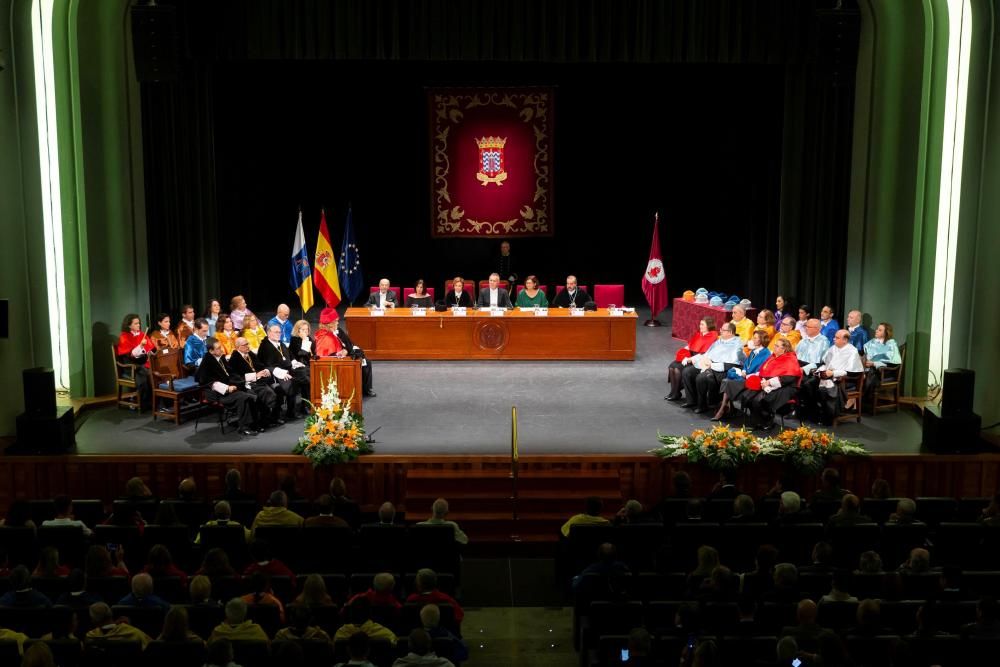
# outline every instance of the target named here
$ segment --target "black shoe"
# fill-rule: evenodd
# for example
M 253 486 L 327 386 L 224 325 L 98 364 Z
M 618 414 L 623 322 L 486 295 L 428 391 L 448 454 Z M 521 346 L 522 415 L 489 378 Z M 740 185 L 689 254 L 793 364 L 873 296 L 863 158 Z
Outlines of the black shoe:
M 704 414 L 710 412 L 709 408 L 705 407 L 699 407 L 694 410 L 695 414 Z
M 369 397 L 375 397 L 378 395 L 371 389 L 369 389 L 364 392 L 364 396 Z
M 682 396 L 679 395 L 675 396 L 673 395 L 669 395 L 665 397 L 665 400 L 670 401 L 676 401 L 681 400 Z
M 758 426 L 755 430 L 763 434 L 769 433 L 777 426 L 772 420 L 769 424 Z
M 274 419 L 273 419 L 270 424 L 272 426 L 281 426 L 287 423 L 286 422 L 285 420 L 279 417 Z
M 246 436 L 256 436 L 258 435 L 257 431 L 250 428 L 244 428 L 239 430 L 239 434 Z
M 710 421 L 715 422 L 721 422 L 725 416 L 726 415 L 723 415 L 719 416 L 713 416 L 710 420 Z
M 697 408 L 697 404 L 695 403 L 685 403 L 681 405 L 682 408 L 687 409 L 692 409 Z
M 254 427 L 254 429 L 258 434 L 261 433 L 265 432 L 266 428 L 266 426 L 262 424 Z

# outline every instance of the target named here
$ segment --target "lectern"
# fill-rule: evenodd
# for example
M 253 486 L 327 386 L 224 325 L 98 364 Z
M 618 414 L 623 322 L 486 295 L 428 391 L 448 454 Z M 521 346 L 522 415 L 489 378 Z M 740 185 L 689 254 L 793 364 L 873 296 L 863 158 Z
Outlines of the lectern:
M 351 410 L 359 415 L 362 415 L 362 398 L 363 392 L 361 366 L 361 361 L 349 358 L 323 357 L 312 361 L 310 369 L 310 400 L 316 407 L 320 404 L 322 392 L 331 377 L 335 375 L 338 388 L 338 393 L 341 399 L 351 401 Z

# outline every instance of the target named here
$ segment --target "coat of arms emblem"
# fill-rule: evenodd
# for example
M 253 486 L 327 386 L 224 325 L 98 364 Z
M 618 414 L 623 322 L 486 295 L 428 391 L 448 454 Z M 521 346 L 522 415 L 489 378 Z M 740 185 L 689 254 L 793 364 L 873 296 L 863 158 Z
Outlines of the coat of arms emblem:
M 479 149 L 479 171 L 475 177 L 484 187 L 491 182 L 501 186 L 508 176 L 505 170 L 504 149 L 507 138 L 489 136 L 475 139 Z

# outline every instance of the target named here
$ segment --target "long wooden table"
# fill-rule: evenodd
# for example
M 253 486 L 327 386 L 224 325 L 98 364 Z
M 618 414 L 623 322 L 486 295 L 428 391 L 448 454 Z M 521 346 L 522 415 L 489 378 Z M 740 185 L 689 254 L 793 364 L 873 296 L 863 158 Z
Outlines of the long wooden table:
M 498 317 L 486 312 L 469 309 L 464 317 L 455 317 L 450 310 L 440 313 L 429 309 L 423 317 L 413 315 L 408 308 L 389 309 L 381 316 L 373 316 L 367 308 L 349 308 L 344 316 L 353 343 L 364 349 L 368 358 L 376 360 L 417 360 L 426 359 L 449 360 L 482 359 L 534 360 L 635 360 L 637 316 L 634 312 L 613 316 L 605 309 L 587 312 L 580 316 L 571 316 L 568 309 L 549 309 L 546 317 L 537 316 L 533 311 L 510 310 Z

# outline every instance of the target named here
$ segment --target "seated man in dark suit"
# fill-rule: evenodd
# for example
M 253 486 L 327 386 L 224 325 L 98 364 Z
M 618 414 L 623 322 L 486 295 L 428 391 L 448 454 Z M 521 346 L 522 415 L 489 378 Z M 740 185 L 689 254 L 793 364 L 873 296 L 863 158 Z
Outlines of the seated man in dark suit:
M 798 602 L 796 614 L 797 625 L 784 627 L 781 631 L 780 636 L 785 637 L 793 637 L 801 650 L 815 651 L 818 647 L 819 638 L 826 630 L 816 623 L 818 608 L 816 603 L 810 599 L 804 599 Z
M 578 288 L 577 279 L 575 276 L 571 275 L 566 278 L 566 288 L 557 294 L 551 302 L 552 307 L 559 307 L 563 308 L 574 307 L 581 308 L 588 302 L 593 300 L 587 292 Z
M 784 526 L 796 524 L 817 522 L 818 518 L 810 512 L 801 508 L 802 504 L 799 494 L 793 491 L 783 491 L 780 496 L 780 501 L 778 509 L 778 515 L 771 522 L 771 526 Z
M 0 598 L 0 606 L 4 607 L 25 608 L 47 608 L 53 605 L 47 596 L 33 589 L 31 574 L 24 565 L 17 565 L 11 572 L 9 579 L 10 590 Z
M 381 308 L 379 309 L 394 308 L 397 306 L 395 293 L 389 289 L 390 283 L 389 279 L 384 278 L 379 281 L 379 290 L 371 293 L 365 305 L 370 308 Z
M 976 622 L 961 627 L 961 636 L 966 637 L 977 637 L 1000 638 L 1000 606 L 993 597 L 982 597 L 977 604 Z
M 259 362 L 262 367 L 267 369 L 276 380 L 276 384 L 272 386 L 279 399 L 283 397 L 286 403 L 286 419 L 294 419 L 297 415 L 297 396 L 309 396 L 309 385 L 307 377 L 303 374 L 294 372 L 292 358 L 287 346 L 281 342 L 282 328 L 277 324 L 269 324 L 267 328 L 267 340 L 263 341 L 258 349 L 257 356 Z
M 255 396 L 241 389 L 245 384 L 244 379 L 231 372 L 225 358 L 223 348 L 218 341 L 213 340 L 210 348 L 199 367 L 196 376 L 198 383 L 206 388 L 206 393 L 211 399 L 219 402 L 228 408 L 233 407 L 237 415 L 239 434 L 255 437 L 261 429 L 257 429 L 254 408 Z
M 499 286 L 500 278 L 498 273 L 492 273 L 489 277 L 489 286 L 480 290 L 476 306 L 482 308 L 495 307 L 511 309 L 513 305 L 509 297 L 507 290 Z
M 708 495 L 708 499 L 734 499 L 741 494 L 735 485 L 736 477 L 735 470 L 731 469 L 723 469 L 720 473 L 719 480 Z
M 238 337 L 235 343 L 235 349 L 229 360 L 229 365 L 233 373 L 245 380 L 244 389 L 256 397 L 257 413 L 267 420 L 270 424 L 281 425 L 285 423 L 280 417 L 280 405 L 274 388 L 275 380 L 268 369 L 261 364 L 255 353 L 251 351 L 249 343 L 246 338 Z
M 840 510 L 830 517 L 829 522 L 830 527 L 838 528 L 863 524 L 872 523 L 872 519 L 860 512 L 860 500 L 854 494 L 848 494 L 843 497 Z

